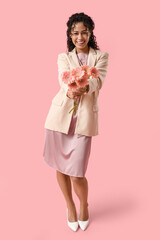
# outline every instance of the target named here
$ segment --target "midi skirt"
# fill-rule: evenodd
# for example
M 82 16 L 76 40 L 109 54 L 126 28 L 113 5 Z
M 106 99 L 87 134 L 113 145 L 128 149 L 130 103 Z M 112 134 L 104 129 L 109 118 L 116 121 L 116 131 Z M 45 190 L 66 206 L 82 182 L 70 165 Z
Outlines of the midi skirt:
M 77 118 L 78 108 L 76 114 L 77 115 L 72 115 L 68 134 L 62 133 L 63 132 L 54 131 L 49 129 L 45 129 L 45 138 L 43 156 L 44 160 L 48 165 L 65 174 L 71 176 L 80 177 L 84 177 L 87 169 L 91 148 L 92 136 L 87 136 L 78 134 L 74 134 Z

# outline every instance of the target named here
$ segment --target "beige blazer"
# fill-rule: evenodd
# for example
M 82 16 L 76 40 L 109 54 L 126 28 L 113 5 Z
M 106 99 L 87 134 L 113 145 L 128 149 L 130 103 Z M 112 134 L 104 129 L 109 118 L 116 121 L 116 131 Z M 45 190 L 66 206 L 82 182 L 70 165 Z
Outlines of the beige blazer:
M 82 95 L 79 103 L 79 107 L 76 125 L 74 133 L 89 136 L 95 136 L 99 134 L 98 129 L 98 114 L 99 110 L 98 99 L 99 91 L 102 87 L 107 73 L 108 60 L 109 54 L 106 52 L 98 50 L 94 50 L 93 48 L 89 47 L 89 53 L 88 58 L 87 65 L 91 67 L 96 67 L 99 71 L 99 78 L 90 79 L 89 84 L 89 92 Z M 44 128 L 68 134 L 70 124 L 72 116 L 73 110 L 70 114 L 69 112 L 74 105 L 74 99 L 70 99 L 66 94 L 68 90 L 68 85 L 62 82 L 61 75 L 62 71 L 71 70 L 75 68 L 80 66 L 76 53 L 76 47 L 72 51 L 68 52 L 59 53 L 57 62 L 58 66 L 58 78 L 60 85 L 60 89 L 57 94 L 53 97 L 51 105 L 46 119 Z

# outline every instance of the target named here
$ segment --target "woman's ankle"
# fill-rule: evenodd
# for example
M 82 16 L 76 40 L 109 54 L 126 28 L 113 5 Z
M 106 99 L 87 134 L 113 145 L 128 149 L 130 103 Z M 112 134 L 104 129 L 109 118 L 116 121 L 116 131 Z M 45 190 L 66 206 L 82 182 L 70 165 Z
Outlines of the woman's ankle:
M 68 202 L 67 204 L 67 208 L 70 209 L 71 208 L 75 208 L 75 203 L 73 202 Z
M 87 208 L 89 204 L 88 205 L 88 201 L 87 203 L 85 202 L 80 202 L 80 208 Z

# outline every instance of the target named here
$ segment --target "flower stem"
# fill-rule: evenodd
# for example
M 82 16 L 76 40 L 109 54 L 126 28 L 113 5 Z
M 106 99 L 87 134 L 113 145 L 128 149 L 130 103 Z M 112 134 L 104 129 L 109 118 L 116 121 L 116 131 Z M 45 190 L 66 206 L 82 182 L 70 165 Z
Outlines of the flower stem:
M 76 100 L 74 100 L 74 107 L 68 112 L 70 113 L 73 109 L 74 111 L 74 116 L 76 113 L 76 111 L 78 107 L 78 103 L 77 105 Z
M 75 106 L 68 112 L 70 113 L 75 107 Z

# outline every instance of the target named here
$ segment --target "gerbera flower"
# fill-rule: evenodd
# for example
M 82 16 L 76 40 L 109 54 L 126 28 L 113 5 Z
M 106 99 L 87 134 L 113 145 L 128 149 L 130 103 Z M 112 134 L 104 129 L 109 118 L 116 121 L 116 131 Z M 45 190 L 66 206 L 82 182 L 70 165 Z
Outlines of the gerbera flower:
M 89 75 L 95 78 L 96 78 L 100 75 L 99 74 L 98 70 L 94 67 L 90 67 L 89 72 L 88 70 Z
M 71 76 L 71 72 L 69 71 L 64 71 L 62 74 L 62 80 L 64 83 L 68 83 L 69 79 L 70 81 Z
M 88 84 L 88 79 L 87 75 L 86 75 L 82 76 L 82 77 L 77 79 L 76 82 L 77 80 L 77 84 L 79 87 L 83 87 Z
M 85 75 L 89 75 L 88 74 L 90 67 L 87 65 L 82 65 L 81 68 L 84 72 L 85 70 Z
M 68 87 L 73 91 L 77 89 L 78 87 L 77 80 L 76 82 L 76 77 L 74 76 L 72 76 L 68 83 Z
M 71 70 L 72 77 L 73 76 L 77 77 L 75 78 L 79 77 L 79 78 L 83 76 L 85 73 L 82 69 L 81 71 L 81 67 L 77 67 L 77 68 Z

